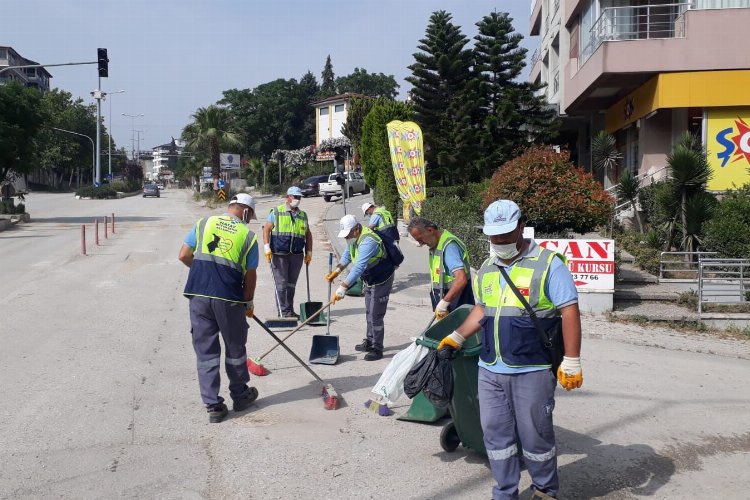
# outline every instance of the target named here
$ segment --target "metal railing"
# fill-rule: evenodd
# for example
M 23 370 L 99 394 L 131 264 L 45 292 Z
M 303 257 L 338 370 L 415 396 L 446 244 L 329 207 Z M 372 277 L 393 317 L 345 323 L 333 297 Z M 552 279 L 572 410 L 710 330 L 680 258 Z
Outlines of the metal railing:
M 700 264 L 707 259 L 719 254 L 716 252 L 660 252 L 659 275 L 659 282 L 694 282 L 699 280 Z M 677 278 L 667 276 L 668 272 L 674 274 L 678 273 L 683 276 Z
M 589 31 L 586 38 L 582 40 L 582 48 L 580 58 L 580 64 L 584 64 L 602 44 L 607 41 L 677 38 L 685 38 L 685 12 L 691 8 L 691 2 L 681 2 L 650 5 L 618 7 L 610 7 L 603 9 L 601 14 Z
M 552 96 L 556 95 L 558 93 L 560 85 L 559 84 L 559 69 L 557 69 L 554 74 L 553 78 L 552 79 Z
M 663 178 L 668 177 L 668 166 L 664 166 L 653 172 L 639 175 L 635 177 L 640 188 L 647 186 Z M 615 217 L 624 211 L 629 209 L 631 205 L 629 200 L 624 199 L 619 196 L 618 191 L 619 183 L 604 190 L 615 199 L 614 213 Z
M 539 60 L 540 60 L 542 51 L 541 52 L 541 47 L 538 47 L 534 52 L 532 55 L 530 64 L 530 68 L 533 70 L 534 67 Z
M 739 305 L 748 303 L 748 294 L 750 294 L 750 259 L 728 259 L 710 258 L 699 261 L 698 282 L 698 309 L 699 317 L 703 312 L 703 305 L 708 303 L 717 304 Z

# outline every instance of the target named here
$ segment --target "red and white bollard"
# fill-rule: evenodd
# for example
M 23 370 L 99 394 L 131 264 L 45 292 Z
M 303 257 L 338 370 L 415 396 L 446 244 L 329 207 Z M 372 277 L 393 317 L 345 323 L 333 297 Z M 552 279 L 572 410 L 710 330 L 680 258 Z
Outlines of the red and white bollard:
M 115 217 L 114 213 L 111 214 L 112 220 L 112 234 L 115 234 Z
M 108 239 L 108 216 L 105 215 L 104 218 L 104 235 L 105 239 Z
M 98 219 L 95 219 L 94 223 L 95 233 L 95 245 L 98 246 L 99 246 L 99 228 Z
M 81 251 L 82 255 L 87 255 L 86 250 L 86 245 L 85 238 L 86 240 L 85 233 L 85 226 L 83 223 L 81 226 Z

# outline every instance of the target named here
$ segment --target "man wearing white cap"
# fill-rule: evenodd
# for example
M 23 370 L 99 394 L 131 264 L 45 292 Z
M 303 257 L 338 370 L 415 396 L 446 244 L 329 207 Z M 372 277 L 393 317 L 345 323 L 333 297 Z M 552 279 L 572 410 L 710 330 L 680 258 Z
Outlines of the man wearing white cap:
M 242 193 L 232 197 L 226 214 L 200 219 L 186 237 L 179 253 L 179 260 L 190 268 L 184 294 L 189 300 L 192 340 L 197 359 L 199 385 L 202 399 L 207 408 L 210 423 L 219 423 L 228 415 L 228 409 L 219 393 L 221 349 L 219 332 L 223 338 L 226 350 L 225 365 L 234 411 L 243 411 L 258 397 L 258 390 L 248 386 L 249 376 L 247 365 L 246 347 L 248 326 L 246 317 L 252 317 L 254 312 L 253 302 L 259 253 L 256 235 L 245 225 L 255 217 L 255 201 L 250 195 Z
M 376 229 L 395 241 L 400 241 L 400 236 L 397 229 L 396 224 L 392 215 L 385 207 L 381 206 L 379 207 L 369 202 L 365 202 L 361 207 L 364 215 L 370 218 L 368 223 L 368 227 L 373 230 Z
M 482 330 L 478 383 L 481 425 L 492 472 L 497 484 L 493 489 L 493 499 L 517 499 L 520 474 L 520 453 L 531 477 L 533 493 L 532 498 L 555 498 L 559 488 L 552 414 L 555 406 L 554 392 L 557 380 L 566 391 L 581 387 L 583 380 L 580 361 L 581 327 L 576 288 L 563 256 L 539 246 L 531 239 L 523 239 L 524 224 L 519 207 L 511 200 L 496 200 L 485 210 L 483 231 L 490 239 L 490 256 L 482 265 L 474 281 L 474 292 L 477 304 L 460 327 L 442 340 L 438 348 L 449 347 L 459 350 L 467 338 Z
M 350 214 L 341 219 L 338 237 L 346 239 L 347 246 L 337 267 L 324 278 L 331 283 L 352 261 L 353 267 L 336 291 L 331 299 L 335 302 L 344 298 L 347 290 L 362 276 L 364 284 L 367 327 L 366 337 L 361 344 L 354 347 L 358 351 L 367 352 L 364 359 L 368 361 L 380 360 L 383 356 L 384 328 L 384 320 L 395 274 L 395 267 L 389 258 L 382 240 L 377 234 L 370 229 L 359 224 L 354 216 Z
M 311 263 L 313 241 L 306 213 L 298 208 L 303 195 L 299 187 L 293 186 L 287 190 L 286 202 L 271 210 L 263 230 L 264 246 L 264 252 L 267 260 L 271 265 L 276 291 L 280 317 L 299 317 L 293 308 L 296 285 L 303 262 L 307 265 Z

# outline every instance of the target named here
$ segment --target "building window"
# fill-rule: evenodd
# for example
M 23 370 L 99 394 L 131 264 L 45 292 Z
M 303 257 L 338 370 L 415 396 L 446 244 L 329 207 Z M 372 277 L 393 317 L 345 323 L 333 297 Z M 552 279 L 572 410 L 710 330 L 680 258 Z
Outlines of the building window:
M 341 104 L 336 104 L 335 107 L 334 111 L 337 113 L 344 112 L 345 106 L 343 103 Z
M 7 59 L 7 50 L 3 48 L 0 48 L 0 59 Z
M 327 107 L 321 107 L 320 109 L 319 107 L 320 115 L 320 116 L 324 116 L 329 114 L 329 108 Z

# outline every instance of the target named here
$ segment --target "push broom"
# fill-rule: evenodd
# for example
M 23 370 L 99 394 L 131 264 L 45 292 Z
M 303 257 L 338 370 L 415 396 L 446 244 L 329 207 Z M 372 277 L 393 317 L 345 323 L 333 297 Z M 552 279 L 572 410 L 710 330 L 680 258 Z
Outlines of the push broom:
M 332 385 L 326 382 L 319 376 L 296 354 L 264 324 L 261 320 L 254 316 L 253 319 L 273 338 L 277 341 L 277 345 L 281 345 L 284 349 L 318 381 L 323 385 L 321 394 L 324 402 L 325 409 L 330 410 L 334 410 L 339 407 L 340 399 L 339 395 Z M 325 305 L 321 310 L 325 308 Z
M 267 376 L 270 372 L 262 363 L 262 359 L 264 358 L 280 345 L 303 327 L 317 318 L 318 314 L 333 303 L 333 300 L 327 304 L 322 306 L 319 310 L 311 315 L 303 322 L 288 334 L 269 350 L 260 356 L 255 358 L 248 358 L 247 363 L 248 369 L 253 375 L 260 376 Z M 267 328 L 267 325 L 262 325 Z

